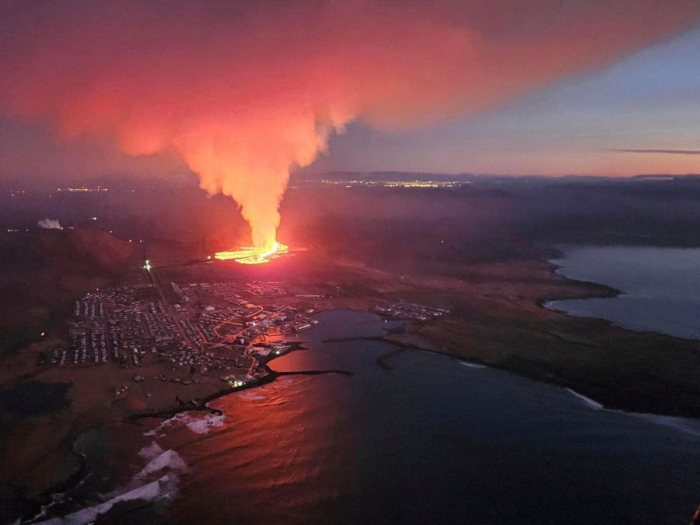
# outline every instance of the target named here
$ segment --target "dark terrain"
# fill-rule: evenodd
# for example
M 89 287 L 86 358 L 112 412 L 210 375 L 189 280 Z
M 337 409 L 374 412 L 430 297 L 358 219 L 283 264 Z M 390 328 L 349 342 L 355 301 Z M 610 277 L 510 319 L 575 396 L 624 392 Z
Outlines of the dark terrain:
M 616 244 L 700 247 L 700 178 L 577 179 L 518 179 L 471 177 L 463 187 L 429 189 L 328 185 L 312 179 L 294 180 L 283 204 L 279 239 L 293 248 L 308 247 L 306 254 L 247 269 L 235 264 L 187 265 L 217 251 L 247 243 L 247 230 L 232 201 L 222 197 L 208 199 L 193 185 L 101 182 L 111 191 L 95 193 L 57 192 L 55 188 L 6 187 L 0 191 L 0 373 L 0 423 L 4 425 L 1 460 L 11 466 L 0 479 L 4 502 L 11 506 L 18 493 L 34 496 L 69 477 L 75 459 L 66 454 L 74 438 L 87 428 L 139 411 L 146 399 L 131 406 L 113 404 L 113 390 L 98 397 L 99 382 L 83 374 L 37 368 L 37 356 L 42 347 L 65 336 L 72 302 L 95 288 L 123 283 L 140 274 L 143 260 L 149 257 L 163 280 L 218 278 L 228 273 L 242 279 L 283 280 L 319 290 L 329 298 L 319 307 L 367 310 L 379 302 L 407 300 L 450 309 L 451 314 L 431 323 L 408 325 L 409 332 L 418 333 L 441 352 L 571 388 L 618 409 L 700 417 L 700 343 L 660 335 L 631 332 L 597 320 L 571 318 L 541 307 L 543 300 L 568 297 L 605 296 L 616 292 L 603 286 L 565 280 L 546 261 L 556 255 L 558 244 Z M 6 409 L 27 381 L 55 384 L 64 397 L 42 415 Z M 380 181 L 436 178 L 422 175 L 376 174 L 369 177 Z M 38 230 L 36 222 L 46 218 L 59 219 L 65 230 Z M 389 336 L 396 345 L 413 345 L 410 337 Z M 358 180 L 358 174 L 329 174 L 329 178 Z

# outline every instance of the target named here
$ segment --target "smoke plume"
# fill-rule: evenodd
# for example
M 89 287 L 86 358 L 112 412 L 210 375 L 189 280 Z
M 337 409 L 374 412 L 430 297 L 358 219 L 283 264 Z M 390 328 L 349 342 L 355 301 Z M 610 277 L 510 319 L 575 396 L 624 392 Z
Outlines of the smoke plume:
M 37 224 L 40 228 L 45 229 L 64 229 L 60 224 L 59 220 L 49 219 L 51 218 L 47 218 L 38 221 Z
M 260 248 L 273 242 L 280 219 L 278 209 L 292 168 L 309 165 L 326 147 L 329 136 L 356 118 L 387 129 L 403 129 L 470 115 L 574 73 L 606 65 L 621 56 L 682 31 L 699 20 L 696 0 L 451 0 L 428 2 L 421 0 L 319 0 L 303 1 L 67 0 L 59 2 L 0 0 L 0 110 L 15 117 L 55 126 L 65 137 L 96 136 L 114 140 L 127 154 L 144 155 L 161 152 L 178 154 L 200 178 L 200 186 L 211 194 L 222 193 L 234 198 L 251 227 L 253 244 Z

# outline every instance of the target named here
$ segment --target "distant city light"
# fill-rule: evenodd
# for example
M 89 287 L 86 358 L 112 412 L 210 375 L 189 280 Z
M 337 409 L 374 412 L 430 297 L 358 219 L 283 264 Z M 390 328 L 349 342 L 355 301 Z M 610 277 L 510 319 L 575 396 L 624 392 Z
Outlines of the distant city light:
M 320 182 L 328 185 L 343 186 L 346 188 L 350 188 L 358 186 L 363 187 L 386 187 L 391 188 L 395 187 L 406 188 L 453 188 L 465 185 L 470 184 L 470 181 L 434 181 L 430 180 L 422 181 L 417 180 L 397 181 L 365 180 L 331 180 L 325 179 Z
M 90 192 L 107 192 L 110 190 L 107 188 L 103 188 L 99 186 L 95 188 L 87 187 L 75 187 L 61 188 L 57 188 L 57 192 L 87 193 Z M 95 220 L 97 219 L 92 219 Z

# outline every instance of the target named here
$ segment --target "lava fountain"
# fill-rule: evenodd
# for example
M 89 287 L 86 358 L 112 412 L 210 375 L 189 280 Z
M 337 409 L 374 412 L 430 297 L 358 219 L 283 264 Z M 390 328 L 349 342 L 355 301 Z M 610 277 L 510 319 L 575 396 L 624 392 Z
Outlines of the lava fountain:
M 239 250 L 218 252 L 215 254 L 215 258 L 221 260 L 234 260 L 239 263 L 244 264 L 259 264 L 266 263 L 282 254 L 288 253 L 288 246 L 280 243 L 276 241 L 272 241 L 270 245 L 262 248 L 248 247 L 244 247 Z
M 166 155 L 182 161 L 200 178 L 200 187 L 211 195 L 222 194 L 233 198 L 251 229 L 251 248 L 216 254 L 216 258 L 254 264 L 266 262 L 288 249 L 275 241 L 280 221 L 279 208 L 293 170 L 311 165 L 319 154 L 327 153 L 329 138 L 355 121 L 387 131 L 402 131 L 470 117 L 565 78 L 613 64 L 622 57 L 694 27 L 700 19 L 698 0 L 599 0 L 595 1 L 511 0 L 361 0 L 277 0 L 261 1 L 171 0 L 166 1 L 108 0 L 53 2 L 0 1 L 0 114 L 36 124 L 47 123 L 65 137 L 107 138 L 129 155 Z

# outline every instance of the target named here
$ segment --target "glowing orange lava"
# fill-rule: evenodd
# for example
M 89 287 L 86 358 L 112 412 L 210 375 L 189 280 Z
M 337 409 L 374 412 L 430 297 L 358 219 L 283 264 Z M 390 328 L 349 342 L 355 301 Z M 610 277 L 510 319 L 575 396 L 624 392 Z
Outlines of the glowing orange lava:
M 266 248 L 244 247 L 239 250 L 219 252 L 215 254 L 216 259 L 223 260 L 234 260 L 239 263 L 244 264 L 259 264 L 266 263 L 281 254 L 288 253 L 288 246 L 274 241 L 270 248 Z

